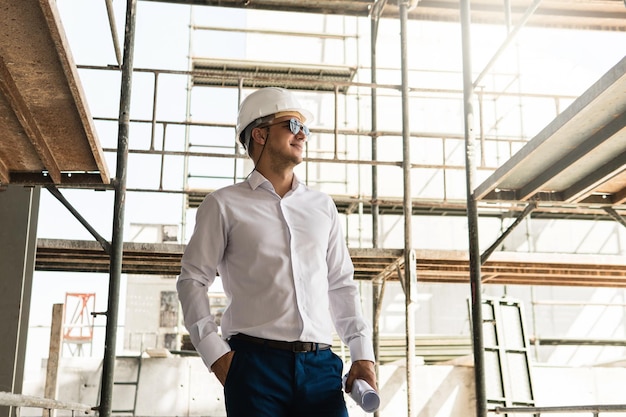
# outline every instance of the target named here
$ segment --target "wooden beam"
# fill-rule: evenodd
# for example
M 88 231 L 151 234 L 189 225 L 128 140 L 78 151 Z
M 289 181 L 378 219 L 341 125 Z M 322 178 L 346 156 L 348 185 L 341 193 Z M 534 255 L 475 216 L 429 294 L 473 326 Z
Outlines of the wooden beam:
M 49 353 L 46 370 L 46 376 L 44 390 L 44 397 L 48 399 L 56 400 L 57 393 L 58 371 L 60 359 L 62 352 L 63 324 L 64 316 L 64 304 L 54 304 L 52 310 L 52 315 L 50 336 Z M 56 414 L 56 410 L 44 408 L 42 413 L 43 417 L 54 417 Z
M 20 123 L 43 165 L 55 183 L 61 184 L 61 173 L 59 167 L 52 154 L 50 147 L 41 132 L 35 118 L 21 94 L 2 56 L 0 56 L 0 90 L 8 101 L 16 117 Z

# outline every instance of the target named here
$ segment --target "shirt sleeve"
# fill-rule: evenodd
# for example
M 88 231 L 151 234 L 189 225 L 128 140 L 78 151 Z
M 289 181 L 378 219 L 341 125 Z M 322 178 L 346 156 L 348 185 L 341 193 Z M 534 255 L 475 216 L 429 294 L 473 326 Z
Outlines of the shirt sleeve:
M 215 280 L 217 273 L 217 266 L 221 260 L 224 251 L 226 239 L 219 205 L 213 196 L 208 195 L 197 211 L 195 228 L 183 255 L 181 263 L 181 272 L 177 281 L 177 290 L 183 313 L 184 323 L 190 335 L 191 341 L 209 370 L 214 362 L 230 350 L 229 345 L 217 334 L 218 328 L 214 317 L 211 313 L 208 292 L 209 288 Z
M 369 360 L 375 363 L 371 329 L 363 317 L 358 288 L 353 278 L 354 274 L 354 268 L 341 229 L 336 209 L 332 204 L 331 211 L 332 222 L 327 255 L 329 290 L 329 299 L 331 312 L 336 330 L 340 338 L 349 348 L 352 361 L 361 360 Z

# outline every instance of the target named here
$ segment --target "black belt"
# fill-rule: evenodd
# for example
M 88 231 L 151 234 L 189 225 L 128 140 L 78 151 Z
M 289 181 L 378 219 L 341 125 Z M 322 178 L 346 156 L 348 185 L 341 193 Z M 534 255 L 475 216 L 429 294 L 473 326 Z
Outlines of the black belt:
M 266 346 L 272 348 L 294 352 L 313 352 L 313 351 L 330 349 L 331 345 L 320 343 L 296 341 L 291 342 L 272 340 L 255 337 L 239 333 L 230 337 L 234 339 Z

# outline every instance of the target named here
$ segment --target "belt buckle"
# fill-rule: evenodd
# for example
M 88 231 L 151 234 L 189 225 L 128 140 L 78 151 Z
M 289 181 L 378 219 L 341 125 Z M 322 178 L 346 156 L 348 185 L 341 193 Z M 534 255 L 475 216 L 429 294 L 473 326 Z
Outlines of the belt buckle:
M 313 344 L 310 342 L 305 342 L 297 341 L 293 343 L 292 348 L 292 352 L 297 353 L 301 353 L 308 352 L 313 350 L 311 346 Z

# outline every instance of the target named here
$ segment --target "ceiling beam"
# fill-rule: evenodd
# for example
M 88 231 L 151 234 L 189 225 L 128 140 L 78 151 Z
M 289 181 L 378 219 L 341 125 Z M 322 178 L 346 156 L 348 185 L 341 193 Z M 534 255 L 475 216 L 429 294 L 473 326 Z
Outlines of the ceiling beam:
M 563 157 L 560 162 L 549 167 L 539 175 L 518 190 L 518 197 L 522 200 L 526 200 L 532 197 L 532 195 L 540 191 L 554 191 L 541 189 L 547 184 L 566 169 L 587 157 L 593 151 L 609 140 L 626 126 L 626 111 L 588 137 L 568 154 Z M 606 178 L 612 176 L 614 173 L 604 172 L 601 176 L 599 171 L 606 171 L 606 169 L 600 169 L 590 174 L 580 181 L 570 187 L 563 194 L 565 201 L 570 202 L 581 200 L 596 186 Z
M 588 198 L 592 197 L 591 193 L 600 185 L 606 182 L 617 175 L 625 169 L 626 163 L 626 150 L 611 160 L 602 165 L 599 169 L 587 175 L 580 181 L 563 191 L 563 195 L 564 201 L 574 203 L 579 202 L 584 203 Z M 614 205 L 618 204 L 612 194 L 606 196 L 610 198 L 606 203 Z
M 47 142 L 40 130 L 35 118 L 21 94 L 2 56 L 0 56 L 0 89 L 8 102 L 43 165 L 54 182 L 54 183 L 61 184 L 61 173 L 58 165 L 54 158 Z
M 626 257 L 617 255 L 560 254 L 544 253 L 494 252 L 481 268 L 484 282 L 491 284 L 513 284 L 608 287 L 626 287 Z M 96 241 L 37 239 L 36 271 L 74 271 L 108 273 L 110 258 Z M 185 246 L 173 243 L 152 244 L 124 242 L 123 273 L 133 274 L 174 276 L 180 273 L 180 263 Z M 455 283 L 469 283 L 469 264 L 466 251 L 437 250 L 416 250 L 416 270 L 420 282 Z M 367 281 L 398 281 L 399 270 L 404 270 L 402 251 L 398 249 L 350 248 L 349 252 L 354 265 L 355 279 Z
M 528 26 L 591 30 L 626 31 L 626 10 L 621 0 L 588 1 L 564 0 L 545 0 L 528 22 Z M 398 0 L 383 1 L 379 0 L 321 0 L 313 1 L 291 0 L 256 0 L 252 1 L 234 0 L 149 0 L 153 2 L 159 2 L 236 8 L 254 10 L 279 11 L 339 15 L 384 18 L 391 18 L 395 19 L 399 17 Z M 421 0 L 408 12 L 408 19 L 415 20 L 454 22 L 459 22 L 459 5 L 457 0 Z M 475 23 L 505 25 L 505 15 L 502 1 L 494 0 L 475 0 L 471 6 L 471 21 Z M 513 21 L 517 21 L 527 9 L 527 0 L 510 1 Z
M 620 205 L 626 203 L 626 188 L 622 188 L 622 189 L 614 194 L 613 199 L 613 204 L 618 205 Z

